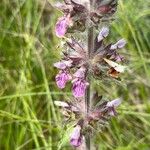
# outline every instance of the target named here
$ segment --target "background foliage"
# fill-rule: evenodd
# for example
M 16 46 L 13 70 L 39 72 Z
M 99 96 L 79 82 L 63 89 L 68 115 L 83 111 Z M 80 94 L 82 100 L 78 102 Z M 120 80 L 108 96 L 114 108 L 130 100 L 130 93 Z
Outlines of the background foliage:
M 0 149 L 5 150 L 18 150 L 35 149 L 54 150 L 59 148 L 65 150 L 70 149 L 65 130 L 59 111 L 53 104 L 53 100 L 60 100 L 69 95 L 70 89 L 65 89 L 64 91 L 60 91 L 56 86 L 54 82 L 55 75 L 57 71 L 53 68 L 53 63 L 59 59 L 61 48 L 57 47 L 60 42 L 53 32 L 56 19 L 60 13 L 52 8 L 50 4 L 53 1 L 39 0 L 1 0 L 0 5 Z M 113 83 L 103 85 L 96 82 L 96 87 L 101 93 L 105 93 L 110 100 L 121 95 L 123 98 L 123 103 L 119 110 L 119 114 L 117 119 L 112 119 L 108 126 L 103 131 L 103 133 L 99 133 L 96 139 L 97 146 L 99 150 L 113 149 L 120 150 L 134 150 L 132 149 L 146 150 L 150 149 L 150 58 L 150 19 L 149 0 L 120 0 L 118 12 L 116 16 L 116 21 L 113 22 L 111 30 L 111 39 L 114 41 L 121 37 L 127 39 L 127 48 L 124 52 L 129 62 L 128 63 L 129 68 L 127 72 L 122 78 L 124 79 L 121 85 L 117 85 Z

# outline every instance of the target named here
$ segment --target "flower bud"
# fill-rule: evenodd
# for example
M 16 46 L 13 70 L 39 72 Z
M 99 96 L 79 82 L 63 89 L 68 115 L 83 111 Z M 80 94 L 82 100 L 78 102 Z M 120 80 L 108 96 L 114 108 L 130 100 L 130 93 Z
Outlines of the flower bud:
M 102 5 L 104 6 L 100 6 L 98 9 L 98 12 L 102 14 L 107 14 L 111 9 L 112 8 L 108 5 Z

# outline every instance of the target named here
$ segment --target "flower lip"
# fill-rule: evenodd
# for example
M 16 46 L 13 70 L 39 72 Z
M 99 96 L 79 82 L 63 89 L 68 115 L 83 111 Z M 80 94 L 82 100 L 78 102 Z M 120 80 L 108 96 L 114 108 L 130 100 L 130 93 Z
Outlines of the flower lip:
M 111 49 L 112 50 L 119 49 L 123 48 L 126 44 L 126 40 L 124 39 L 120 39 L 119 41 L 112 45 L 111 46 L 110 50 Z
M 115 108 L 119 106 L 121 104 L 122 100 L 121 98 L 116 98 L 118 99 L 115 99 L 109 102 L 108 101 L 106 106 L 109 107 L 115 107 Z
M 126 40 L 124 39 L 122 39 L 118 41 L 117 44 L 118 49 L 119 48 L 123 48 L 126 44 Z
M 56 67 L 56 68 L 64 70 L 65 69 L 68 67 L 71 67 L 73 61 L 71 60 L 64 60 L 54 63 L 54 67 Z
M 86 68 L 84 67 L 82 67 L 76 71 L 73 76 L 79 78 L 84 78 L 85 76 Z
M 97 36 L 98 42 L 99 42 L 104 39 L 104 38 L 108 36 L 109 32 L 109 28 L 105 27 L 103 27 L 99 33 L 98 38 Z
M 70 144 L 74 146 L 75 147 L 79 147 L 82 143 L 82 137 L 79 137 L 79 139 L 72 139 L 70 140 Z
M 77 98 L 82 97 L 85 95 L 85 92 L 88 85 L 88 81 L 87 83 L 84 79 L 75 78 L 72 82 L 73 82 L 73 88 L 72 86 L 73 96 Z
M 66 64 L 61 61 L 59 62 L 54 63 L 54 67 L 58 68 L 59 69 L 66 69 Z
M 121 104 L 122 100 L 121 98 L 118 98 L 109 102 L 107 102 L 106 106 L 108 109 L 108 114 L 111 116 L 116 116 L 117 114 L 116 109 L 115 111 L 116 107 L 117 107 Z
M 79 147 L 82 143 L 82 139 L 81 130 L 81 126 L 79 125 L 75 125 L 77 126 L 73 129 L 70 139 L 70 144 L 76 147 Z
M 66 71 L 60 71 L 58 75 L 57 73 L 55 80 L 56 78 L 56 83 L 59 88 L 61 89 L 65 88 L 67 82 L 72 79 L 71 75 Z
M 64 16 L 60 18 L 59 19 L 56 24 L 55 29 L 56 36 L 60 38 L 64 37 L 64 36 L 66 33 L 70 23 L 71 22 L 69 14 L 68 16 Z
M 64 63 L 67 67 L 71 67 L 73 62 L 74 61 L 70 60 L 64 61 L 66 60 L 63 61 Z
M 114 107 L 109 107 L 108 112 L 109 115 L 112 116 L 116 116 L 117 114 L 117 113 Z

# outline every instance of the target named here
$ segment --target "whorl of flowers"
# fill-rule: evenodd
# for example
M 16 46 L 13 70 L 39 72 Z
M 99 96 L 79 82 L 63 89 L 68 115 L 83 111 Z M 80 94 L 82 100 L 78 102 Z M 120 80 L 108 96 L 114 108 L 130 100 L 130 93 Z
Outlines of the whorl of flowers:
M 64 14 L 63 16 L 59 18 L 56 24 L 55 32 L 58 37 L 62 37 L 68 32 L 73 32 L 77 30 L 82 31 L 83 31 L 90 26 L 98 26 L 100 22 L 105 22 L 112 18 L 112 15 L 116 12 L 117 4 L 117 0 L 96 0 L 95 2 L 95 6 L 92 7 L 94 8 L 89 10 L 86 6 L 86 2 L 85 5 L 81 3 L 78 3 L 74 0 L 64 0 L 64 4 L 61 4 L 57 6 Z M 82 0 L 79 1 L 82 2 Z
M 71 145 L 77 147 L 81 145 L 84 137 L 88 132 L 93 133 L 93 129 L 97 130 L 97 126 L 103 122 L 105 122 L 111 117 L 117 115 L 116 108 L 120 105 L 121 101 L 120 98 L 110 101 L 105 101 L 96 91 L 92 98 L 93 104 L 89 110 L 86 114 L 85 98 L 86 90 L 90 83 L 88 83 L 89 76 L 100 77 L 105 73 L 105 77 L 117 79 L 120 75 L 120 73 L 123 73 L 126 67 L 121 64 L 124 62 L 124 58 L 120 53 L 119 55 L 119 50 L 123 48 L 126 44 L 126 40 L 121 39 L 115 43 L 106 44 L 105 39 L 109 34 L 109 29 L 107 26 L 103 26 L 99 32 L 100 33 L 95 34 L 95 37 L 93 49 L 90 54 L 87 50 L 87 45 L 81 40 L 79 43 L 71 34 L 71 37 L 67 37 L 67 34 L 76 30 L 84 31 L 87 27 L 88 28 L 92 26 L 97 27 L 100 22 L 106 21 L 110 19 L 116 10 L 117 0 L 107 0 L 109 1 L 101 0 L 95 0 L 95 6 L 89 10 L 84 4 L 78 3 L 72 0 L 64 0 L 64 4 L 59 5 L 59 7 L 64 13 L 63 17 L 59 18 L 56 24 L 55 30 L 57 37 L 65 39 L 67 48 L 63 52 L 63 56 L 60 61 L 55 63 L 54 65 L 59 71 L 55 78 L 57 86 L 61 89 L 65 88 L 68 82 L 71 82 L 72 86 L 72 93 L 73 97 L 71 102 L 55 101 L 55 104 L 63 109 L 63 113 L 65 117 L 72 116 L 71 114 L 74 114 L 75 118 L 71 119 L 71 117 L 68 119 L 76 121 L 74 128 L 70 137 L 70 141 Z

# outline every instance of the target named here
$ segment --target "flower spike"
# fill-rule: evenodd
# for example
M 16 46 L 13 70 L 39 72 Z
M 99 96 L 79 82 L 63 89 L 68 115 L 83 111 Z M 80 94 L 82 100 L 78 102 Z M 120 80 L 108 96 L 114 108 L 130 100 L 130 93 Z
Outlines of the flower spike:
M 63 16 L 59 18 L 56 24 L 55 28 L 55 32 L 57 37 L 62 38 L 60 42 L 66 42 L 63 45 L 65 49 L 63 53 L 62 59 L 58 62 L 54 63 L 54 67 L 56 67 L 59 71 L 55 78 L 57 86 L 61 89 L 64 89 L 69 81 L 71 81 L 72 87 L 72 96 L 69 101 L 54 101 L 54 104 L 60 108 L 63 116 L 64 116 L 66 121 L 75 124 L 75 125 L 70 136 L 70 144 L 75 147 L 84 147 L 83 149 L 89 148 L 86 141 L 88 136 L 89 140 L 90 139 L 89 135 L 95 135 L 92 133 L 96 133 L 98 128 L 100 128 L 106 125 L 110 118 L 116 116 L 117 112 L 116 109 L 121 103 L 121 99 L 119 98 L 111 101 L 107 101 L 103 95 L 99 95 L 97 90 L 92 92 L 89 90 L 94 90 L 95 86 L 91 86 L 95 81 L 100 80 L 115 80 L 120 81 L 120 75 L 125 71 L 127 67 L 123 65 L 125 58 L 120 53 L 121 49 L 126 45 L 125 39 L 121 39 L 115 43 L 107 43 L 107 40 L 105 40 L 109 34 L 109 22 L 113 19 L 112 15 L 116 12 L 118 0 L 64 0 L 64 4 L 57 5 L 57 7 L 63 12 Z M 80 36 L 75 36 L 83 32 L 87 29 L 87 37 L 84 33 Z M 95 33 L 98 28 L 102 27 L 97 36 Z M 102 25 L 107 25 L 107 27 Z M 94 94 L 92 97 L 93 92 Z

